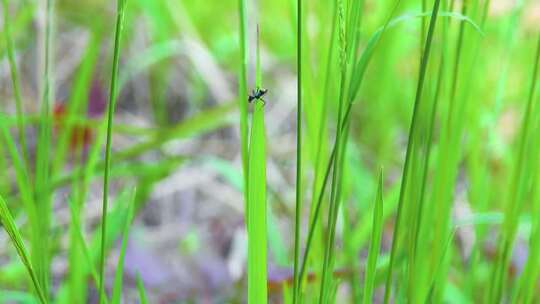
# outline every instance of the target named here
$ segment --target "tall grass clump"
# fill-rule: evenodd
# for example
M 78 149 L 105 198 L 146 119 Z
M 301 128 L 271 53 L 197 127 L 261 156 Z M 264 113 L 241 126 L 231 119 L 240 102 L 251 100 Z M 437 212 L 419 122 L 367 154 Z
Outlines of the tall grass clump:
M 388 272 L 386 276 L 386 280 L 384 302 L 389 303 L 392 287 L 393 271 L 397 250 L 399 243 L 399 237 L 401 233 L 403 216 L 403 211 L 407 194 L 409 180 L 411 172 L 411 160 L 414 156 L 413 153 L 419 153 L 415 148 L 414 136 L 417 134 L 419 126 L 418 124 L 420 107 L 421 105 L 425 79 L 430 56 L 430 52 L 433 40 L 440 4 L 440 0 L 435 0 L 432 12 L 425 44 L 420 67 L 419 78 L 416 91 L 412 118 L 409 132 L 407 149 L 400 190 L 399 200 L 394 229 Z
M 339 145 L 346 143 L 353 104 L 357 97 L 365 73 L 373 56 L 374 52 L 387 29 L 400 3 L 398 0 L 393 7 L 383 26 L 374 33 L 359 57 L 356 57 L 360 33 L 355 26 L 361 18 L 361 4 L 357 3 L 350 12 L 346 14 L 344 5 L 339 1 L 335 2 L 334 9 L 334 16 L 332 26 L 333 31 L 337 31 L 339 44 L 337 59 L 332 56 L 333 32 L 330 41 L 330 48 L 328 62 L 330 67 L 332 60 L 337 60 L 339 64 L 339 88 L 338 119 L 336 139 L 325 170 L 320 170 L 325 167 L 319 167 L 321 180 L 320 184 L 315 178 L 314 187 L 321 186 L 320 190 L 313 192 L 312 209 L 308 229 L 308 233 L 302 261 L 299 272 L 299 284 L 298 289 L 302 290 L 310 256 L 311 249 L 324 252 L 323 262 L 320 268 L 321 280 L 319 301 L 331 301 L 328 297 L 336 283 L 331 283 L 333 274 L 333 252 L 335 229 L 338 214 L 341 191 L 339 179 L 341 179 L 340 172 L 344 163 L 345 151 L 342 146 L 342 162 L 337 163 Z M 332 172 L 332 190 L 330 196 L 330 204 L 328 218 L 329 233 L 325 243 L 314 244 L 316 231 L 323 216 L 321 212 L 326 193 L 326 188 Z M 347 35 L 346 28 L 347 21 L 351 24 L 349 35 Z M 327 73 L 328 78 L 333 77 L 328 68 Z M 351 16 L 352 20 L 345 20 L 346 16 Z M 340 140 L 342 136 L 346 136 L 344 140 Z M 318 147 L 319 153 L 322 148 Z

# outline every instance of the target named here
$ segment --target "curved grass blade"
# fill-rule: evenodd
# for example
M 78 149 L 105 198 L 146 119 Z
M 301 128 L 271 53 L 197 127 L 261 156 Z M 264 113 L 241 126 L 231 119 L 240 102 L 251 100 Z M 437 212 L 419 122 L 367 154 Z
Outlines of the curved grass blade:
M 360 88 L 365 73 L 378 44 L 387 30 L 405 22 L 413 20 L 411 19 L 428 17 L 432 16 L 432 12 L 423 12 L 425 13 L 411 14 L 406 14 L 393 19 L 389 19 L 386 24 L 377 30 L 370 38 L 367 43 L 362 55 L 356 64 L 351 82 L 351 86 L 349 100 L 351 103 L 355 100 Z M 481 35 L 484 35 L 484 33 L 479 25 L 472 19 L 459 13 L 453 12 L 439 12 L 437 16 L 449 18 L 464 22 L 465 24 L 469 24 L 475 31 Z M 392 17 L 398 6 L 397 4 L 391 16 Z
M 137 287 L 139 294 L 140 303 L 143 304 L 149 304 L 145 288 L 144 283 L 141 277 L 139 272 L 137 272 L 136 277 L 136 281 Z

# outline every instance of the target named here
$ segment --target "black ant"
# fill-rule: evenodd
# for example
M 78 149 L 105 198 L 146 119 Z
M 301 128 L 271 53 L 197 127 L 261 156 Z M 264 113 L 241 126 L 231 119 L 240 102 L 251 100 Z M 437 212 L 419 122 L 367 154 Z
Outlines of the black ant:
M 263 98 L 262 97 L 269 91 L 266 89 L 259 89 L 259 88 L 252 90 L 252 92 L 248 98 L 248 102 L 250 103 L 254 100 L 260 100 L 264 103 L 262 104 L 265 105 L 265 102 Z

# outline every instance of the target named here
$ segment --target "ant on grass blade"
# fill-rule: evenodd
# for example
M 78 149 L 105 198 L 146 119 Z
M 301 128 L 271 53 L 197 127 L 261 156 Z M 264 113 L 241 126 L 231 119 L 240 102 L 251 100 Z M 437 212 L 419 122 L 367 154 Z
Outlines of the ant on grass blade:
M 248 102 L 250 103 L 255 100 L 261 100 L 263 103 L 264 106 L 266 102 L 262 97 L 269 91 L 266 89 L 262 89 L 258 88 L 253 90 L 252 91 L 248 98 Z

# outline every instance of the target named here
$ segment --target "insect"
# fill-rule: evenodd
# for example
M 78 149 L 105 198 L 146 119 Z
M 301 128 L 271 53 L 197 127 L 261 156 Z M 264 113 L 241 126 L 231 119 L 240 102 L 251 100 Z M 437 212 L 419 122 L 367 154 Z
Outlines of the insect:
M 252 91 L 248 98 L 248 102 L 250 103 L 254 100 L 261 100 L 263 103 L 264 106 L 265 102 L 263 98 L 262 97 L 269 91 L 266 89 L 262 89 L 258 88 L 253 90 Z

